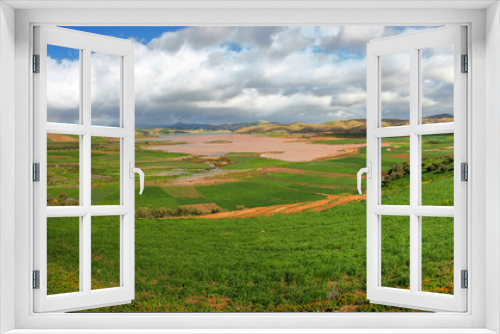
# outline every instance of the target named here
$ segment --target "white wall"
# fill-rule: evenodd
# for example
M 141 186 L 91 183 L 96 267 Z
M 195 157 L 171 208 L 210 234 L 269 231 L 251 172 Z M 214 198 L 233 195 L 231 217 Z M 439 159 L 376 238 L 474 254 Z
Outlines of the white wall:
M 485 324 L 485 305 L 491 305 L 491 329 L 498 325 L 499 304 L 498 286 L 485 302 L 485 281 L 498 284 L 498 264 L 488 263 L 494 279 L 486 278 L 484 252 L 486 234 L 489 239 L 488 246 L 493 250 L 498 249 L 498 233 L 494 234 L 496 226 L 486 230 L 484 188 L 493 184 L 491 190 L 498 199 L 499 182 L 486 182 L 486 151 L 485 128 L 488 124 L 498 140 L 492 142 L 500 156 L 500 128 L 497 118 L 490 122 L 486 120 L 485 111 L 485 37 L 486 22 L 483 10 L 403 10 L 343 10 L 253 10 L 243 11 L 217 10 L 95 10 L 19 10 L 16 14 L 16 82 L 11 82 L 0 98 L 11 93 L 15 83 L 16 103 L 16 131 L 2 132 L 2 138 L 14 138 L 17 149 L 15 194 L 16 200 L 16 299 L 16 325 L 20 328 L 57 327 L 65 331 L 69 328 L 115 328 L 130 329 L 144 323 L 151 328 L 192 326 L 190 328 L 237 328 L 242 327 L 279 328 L 304 328 L 308 326 L 322 329 L 335 327 L 380 328 L 398 328 L 406 326 L 409 322 L 419 328 L 433 328 L 442 326 L 483 328 Z M 414 315 L 403 314 L 397 317 L 383 314 L 365 315 L 360 322 L 360 316 L 339 314 L 334 317 L 324 314 L 303 314 L 299 317 L 282 314 L 271 317 L 264 315 L 219 315 L 201 316 L 170 314 L 153 316 L 116 314 L 111 321 L 108 316 L 83 315 L 78 317 L 53 315 L 30 317 L 31 303 L 30 275 L 33 267 L 30 262 L 32 218 L 30 212 L 31 198 L 30 163 L 32 159 L 30 152 L 31 135 L 30 80 L 30 26 L 32 22 L 49 24 L 57 23 L 100 24 L 104 22 L 113 25 L 155 24 L 212 25 L 254 25 L 259 22 L 281 24 L 343 24 L 347 22 L 361 22 L 368 25 L 386 22 L 421 22 L 429 24 L 446 23 L 471 23 L 472 58 L 470 82 L 473 86 L 474 99 L 469 103 L 472 113 L 469 130 L 473 137 L 474 155 L 468 159 L 473 162 L 470 174 L 475 183 L 470 195 L 473 206 L 470 215 L 474 228 L 471 238 L 473 247 L 469 249 L 472 288 L 469 292 L 472 315 L 437 314 L 417 323 Z M 10 239 L 2 243 L 2 256 L 8 256 L 3 247 L 9 251 Z M 8 183 L 13 186 L 0 188 L 0 205 L 3 191 L 9 190 L 11 195 L 15 185 Z M 488 219 L 489 226 L 499 224 L 491 215 Z M 500 204 L 497 200 L 492 207 L 499 211 Z M 499 76 L 490 72 L 492 81 Z M 6 177 L 1 170 L 0 182 Z M 499 99 L 498 90 L 494 90 L 493 94 Z M 488 113 L 499 113 L 497 108 Z M 498 169 L 498 163 L 490 168 Z M 13 144 L 4 143 L 7 148 Z M 497 263 L 499 253 L 495 253 Z M 494 163 L 500 161 L 500 157 Z
M 15 134 L 14 82 L 15 72 L 15 11 L 9 6 L 4 3 L 0 3 L 0 129 L 0 159 L 1 163 L 0 168 L 0 257 L 0 293 L 2 297 L 0 305 L 0 333 L 14 328 L 14 309 L 15 297 L 14 262 L 11 255 L 14 251 L 14 238 L 15 206 L 14 201 L 15 181 L 14 177 L 15 167 L 15 152 L 13 141 Z
M 486 135 L 488 139 L 485 144 L 486 160 L 486 173 L 488 182 L 486 184 L 486 232 L 486 254 L 494 254 L 498 258 L 500 254 L 500 245 L 499 241 L 500 233 L 500 173 L 497 172 L 500 165 L 500 130 L 498 126 L 500 119 L 500 77 L 500 25 L 499 4 L 495 3 L 487 9 L 486 16 L 486 86 Z M 486 266 L 486 303 L 486 328 L 500 333 L 500 324 L 498 320 L 500 292 L 500 288 L 498 284 L 500 277 L 500 260 L 493 265 Z

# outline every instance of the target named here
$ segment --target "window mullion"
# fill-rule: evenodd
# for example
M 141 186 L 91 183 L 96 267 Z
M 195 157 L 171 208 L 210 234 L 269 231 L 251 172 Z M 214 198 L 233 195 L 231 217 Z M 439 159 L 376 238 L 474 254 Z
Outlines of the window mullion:
M 420 231 L 419 224 L 420 218 L 413 210 L 420 204 L 419 179 L 420 164 L 419 160 L 419 136 L 413 131 L 419 122 L 419 100 L 418 96 L 419 86 L 419 69 L 418 50 L 415 48 L 410 48 L 410 127 L 411 131 L 410 136 L 410 205 L 411 209 L 410 220 L 410 289 L 411 293 L 416 293 L 420 288 Z
M 89 211 L 82 217 L 82 237 L 81 242 L 83 245 L 81 248 L 82 254 L 80 256 L 82 260 L 80 264 L 81 269 L 81 280 L 83 283 L 83 291 L 87 293 L 91 293 L 91 216 Z M 82 193 L 81 197 L 83 202 L 83 206 L 90 209 L 91 201 L 91 132 L 87 131 L 82 137 L 83 147 L 80 159 L 82 180 L 80 187 Z M 83 49 L 82 66 L 81 68 L 82 72 L 82 101 L 81 105 L 82 111 L 81 116 L 82 124 L 86 129 L 90 130 L 91 122 L 91 107 L 90 103 L 91 99 L 90 95 L 91 81 L 91 64 L 90 62 L 91 52 L 89 48 Z

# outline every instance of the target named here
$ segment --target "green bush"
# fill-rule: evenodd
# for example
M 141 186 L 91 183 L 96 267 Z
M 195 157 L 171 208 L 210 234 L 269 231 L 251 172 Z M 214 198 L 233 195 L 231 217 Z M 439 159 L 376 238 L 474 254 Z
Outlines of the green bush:
M 391 176 L 387 175 L 385 175 L 384 177 L 383 175 L 382 182 L 382 187 L 388 187 L 390 185 L 391 181 Z

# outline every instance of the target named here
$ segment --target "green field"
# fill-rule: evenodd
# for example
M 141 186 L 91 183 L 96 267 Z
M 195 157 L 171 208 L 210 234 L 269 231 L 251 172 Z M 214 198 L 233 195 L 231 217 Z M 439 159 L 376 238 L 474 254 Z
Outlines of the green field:
M 361 148 L 357 155 L 336 159 L 308 162 L 289 162 L 263 158 L 252 152 L 233 153 L 214 160 L 183 154 L 144 150 L 136 144 L 136 165 L 146 173 L 146 187 L 143 195 L 136 194 L 136 298 L 132 304 L 94 310 L 101 312 L 264 312 L 323 311 L 362 312 L 407 310 L 370 304 L 366 297 L 366 201 L 350 200 L 344 204 L 315 211 L 310 210 L 242 218 L 205 219 L 196 216 L 220 212 L 230 214 L 273 206 L 302 205 L 326 200 L 331 197 L 346 198 L 356 194 L 356 172 L 366 164 L 366 149 Z M 48 288 L 50 294 L 78 291 L 79 228 L 78 219 L 51 218 L 48 223 Z M 422 274 L 424 290 L 453 294 L 453 237 L 453 219 L 430 217 L 422 221 L 422 257 L 425 261 Z M 422 143 L 422 181 L 423 205 L 453 205 L 453 137 L 448 135 L 424 136 Z M 59 142 L 48 138 L 48 205 L 79 205 L 79 141 Z M 404 288 L 409 287 L 409 225 L 407 217 L 384 217 L 382 221 L 382 282 L 384 286 Z M 116 217 L 98 217 L 92 219 L 92 285 L 94 289 L 116 286 L 119 281 L 119 230 Z M 92 205 L 119 204 L 119 142 L 106 138 L 94 137 L 92 141 Z M 384 139 L 382 150 L 382 204 L 409 204 L 409 141 L 405 138 Z M 342 134 L 331 140 L 320 140 L 322 144 L 359 143 L 365 140 L 361 134 Z M 215 170 L 225 172 L 211 176 L 217 182 L 191 185 L 180 182 L 188 177 L 210 173 Z M 206 205 L 211 211 L 203 211 L 200 206 Z
M 201 186 L 195 188 L 204 196 L 212 200 L 221 207 L 231 210 L 235 210 L 238 205 L 248 208 L 302 202 L 323 199 L 321 195 L 304 191 L 296 190 L 292 189 L 247 182 L 232 182 L 223 184 L 211 186 Z
M 324 212 L 241 219 L 208 220 L 204 219 L 160 220 L 136 220 L 136 299 L 132 304 L 94 310 L 104 312 L 173 312 L 194 311 L 199 312 L 222 311 L 234 312 L 295 311 L 354 311 L 367 312 L 393 310 L 395 309 L 371 304 L 366 299 L 365 289 L 366 283 L 366 219 L 365 202 L 353 202 Z M 427 290 L 452 293 L 453 289 L 452 255 L 453 243 L 446 241 L 453 232 L 453 222 L 439 223 L 444 218 L 435 218 L 423 225 L 424 245 L 439 243 L 440 247 L 426 247 L 423 255 L 426 260 L 425 274 Z M 408 259 L 408 228 L 396 218 L 384 217 L 383 222 L 383 286 L 407 288 L 409 280 Z M 49 254 L 61 254 L 61 243 L 73 246 L 72 252 L 65 251 L 66 257 L 73 253 L 73 259 L 67 259 L 60 265 L 52 263 L 57 280 L 58 293 L 64 285 L 73 290 L 76 282 L 63 281 L 69 277 L 77 278 L 78 253 L 77 248 L 78 224 L 60 224 L 49 230 L 49 246 Z M 116 246 L 113 252 L 109 249 L 93 251 L 92 259 L 108 254 L 97 262 L 101 271 L 93 277 L 94 287 L 108 287 L 119 280 L 119 264 L 109 260 L 116 257 Z M 109 225 L 98 222 L 92 241 L 103 246 L 112 230 Z M 436 230 L 435 224 L 443 225 Z

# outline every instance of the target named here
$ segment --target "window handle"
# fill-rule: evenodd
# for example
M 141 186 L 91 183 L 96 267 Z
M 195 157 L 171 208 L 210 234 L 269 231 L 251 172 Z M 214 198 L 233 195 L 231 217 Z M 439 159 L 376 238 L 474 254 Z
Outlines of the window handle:
M 361 185 L 362 187 L 362 174 L 365 173 L 367 174 L 367 179 L 371 178 L 371 162 L 368 162 L 368 166 L 359 170 L 357 174 L 357 187 L 359 194 L 362 194 Z
M 139 168 L 134 167 L 134 162 L 131 161 L 129 164 L 130 176 L 131 180 L 135 178 L 135 173 L 138 173 L 140 177 L 140 190 L 139 194 L 142 195 L 144 188 L 144 181 L 145 175 L 144 177 L 144 172 Z

